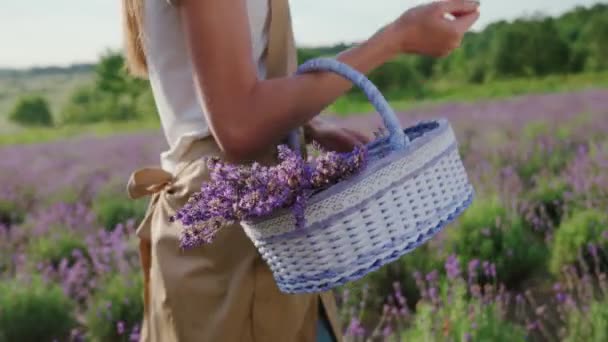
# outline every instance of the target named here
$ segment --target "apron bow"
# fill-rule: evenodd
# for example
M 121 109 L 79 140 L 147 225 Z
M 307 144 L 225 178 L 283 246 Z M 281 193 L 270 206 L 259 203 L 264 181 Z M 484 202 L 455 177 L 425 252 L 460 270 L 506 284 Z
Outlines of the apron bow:
M 132 173 L 128 182 L 127 191 L 130 199 L 137 199 L 157 193 L 161 191 L 168 185 L 174 181 L 174 177 L 171 173 L 159 168 L 142 168 Z

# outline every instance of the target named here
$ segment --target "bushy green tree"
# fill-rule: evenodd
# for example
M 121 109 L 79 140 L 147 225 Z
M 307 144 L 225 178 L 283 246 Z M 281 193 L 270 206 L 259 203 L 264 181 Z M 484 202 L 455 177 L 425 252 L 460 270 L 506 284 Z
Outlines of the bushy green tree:
M 14 122 L 22 125 L 35 126 L 53 126 L 53 119 L 51 111 L 47 102 L 45 99 L 39 96 L 26 96 L 19 99 L 12 110 L 9 114 L 9 119 Z
M 554 73 L 563 73 L 568 72 L 568 63 L 570 59 L 570 51 L 569 47 L 559 34 L 554 20 L 550 18 L 543 19 L 518 20 L 509 25 L 504 27 L 497 32 L 496 37 L 489 52 L 489 65 L 491 73 L 495 78 L 506 77 L 533 76 L 542 76 Z
M 398 92 L 405 93 L 409 95 L 416 96 L 423 94 L 424 90 L 424 85 L 422 76 L 412 64 L 412 60 L 406 57 L 402 57 L 388 62 L 370 73 L 369 78 L 383 93 Z
M 125 59 L 121 53 L 111 51 L 104 54 L 95 69 L 96 78 L 95 79 L 95 89 L 100 92 L 105 93 L 116 99 L 123 97 L 127 97 L 133 106 L 138 96 L 148 88 L 147 82 L 138 78 L 133 77 L 128 74 L 125 65 Z
M 114 97 L 113 95 L 97 91 L 94 87 L 84 86 L 74 90 L 68 101 L 61 111 L 61 117 L 62 123 L 69 124 L 77 124 L 92 123 L 106 121 L 125 121 L 138 118 L 138 114 L 133 105 L 125 97 Z
M 591 18 L 582 31 L 580 41 L 578 42 L 579 50 L 582 50 L 585 57 L 584 64 L 585 69 L 591 71 L 608 70 L 608 11 L 605 13 L 599 13 L 591 17 Z
M 568 63 L 571 51 L 569 46 L 560 36 L 556 26 L 556 21 L 550 17 L 543 20 L 532 24 L 533 36 L 532 36 L 535 54 L 531 49 L 529 57 L 533 62 L 533 68 L 536 76 L 543 76 L 551 74 L 564 73 L 568 73 Z
M 106 121 L 126 121 L 136 119 L 156 113 L 150 110 L 149 96 L 144 100 L 140 99 L 149 92 L 149 87 L 146 81 L 131 76 L 126 72 L 124 57 L 119 52 L 107 52 L 95 67 L 95 79 L 93 85 L 77 88 L 72 95 L 62 111 L 62 122 L 76 124 Z

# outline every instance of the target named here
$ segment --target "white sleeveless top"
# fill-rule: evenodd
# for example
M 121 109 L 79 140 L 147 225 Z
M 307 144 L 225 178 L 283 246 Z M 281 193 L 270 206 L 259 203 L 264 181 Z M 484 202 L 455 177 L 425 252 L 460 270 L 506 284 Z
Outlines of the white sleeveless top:
M 163 130 L 169 145 L 169 150 L 161 153 L 161 164 L 164 169 L 173 173 L 176 163 L 186 150 L 192 141 L 209 135 L 210 131 L 205 118 L 204 108 L 195 90 L 192 67 L 188 54 L 180 17 L 179 9 L 168 4 L 167 0 L 145 0 L 144 5 L 144 46 L 147 59 L 149 79 Z M 253 58 L 258 66 L 258 74 L 260 78 L 265 78 L 264 54 L 267 44 L 267 24 L 269 9 L 268 0 L 247 0 L 248 11 L 253 49 Z

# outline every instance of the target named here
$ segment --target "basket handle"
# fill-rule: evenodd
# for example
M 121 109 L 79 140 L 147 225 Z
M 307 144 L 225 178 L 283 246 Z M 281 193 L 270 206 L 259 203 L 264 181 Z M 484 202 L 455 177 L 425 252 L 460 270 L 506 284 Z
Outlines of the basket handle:
M 397 150 L 402 149 L 409 143 L 409 139 L 402 130 L 401 125 L 394 112 L 384 97 L 375 85 L 363 74 L 346 64 L 334 59 L 328 58 L 315 58 L 304 63 L 297 69 L 297 74 L 316 71 L 331 71 L 345 78 L 361 89 L 382 118 L 385 127 L 389 133 L 388 141 L 390 146 Z M 289 142 L 298 151 L 300 146 L 294 145 L 299 143 L 295 137 L 297 133 L 294 131 L 290 133 Z

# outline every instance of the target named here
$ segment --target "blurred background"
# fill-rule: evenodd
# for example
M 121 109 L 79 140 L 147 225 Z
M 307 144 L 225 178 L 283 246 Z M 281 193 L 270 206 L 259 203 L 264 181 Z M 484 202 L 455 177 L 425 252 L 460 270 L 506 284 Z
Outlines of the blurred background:
M 347 341 L 608 341 L 608 134 L 608 4 L 604 1 L 569 0 L 483 1 L 480 20 L 461 47 L 445 59 L 402 55 L 369 75 L 395 107 L 404 127 L 422 119 L 446 117 L 454 126 L 465 163 L 478 194 L 473 207 L 439 236 L 412 253 L 361 280 L 337 290 Z M 159 164 L 159 153 L 166 148 L 148 83 L 126 75 L 121 48 L 120 3 L 101 0 L 3 3 L 0 13 L 0 227 L 0 342 L 31 341 L 137 341 L 142 310 L 141 281 L 134 229 L 146 210 L 146 201 L 128 201 L 124 189 L 129 173 L 140 166 Z M 300 62 L 318 56 L 332 56 L 365 38 L 405 10 L 424 1 L 385 0 L 381 3 L 359 0 L 291 0 Z M 339 123 L 372 133 L 380 121 L 359 91 L 354 90 L 336 102 L 323 114 Z

